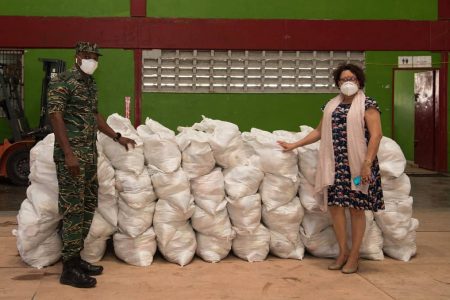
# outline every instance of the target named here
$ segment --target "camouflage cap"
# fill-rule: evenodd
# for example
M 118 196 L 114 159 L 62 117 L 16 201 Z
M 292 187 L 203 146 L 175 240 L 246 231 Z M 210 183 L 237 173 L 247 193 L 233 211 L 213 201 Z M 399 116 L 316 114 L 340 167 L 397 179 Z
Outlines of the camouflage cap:
M 102 56 L 102 54 L 100 54 L 99 49 L 96 43 L 84 42 L 78 42 L 76 45 L 75 50 L 76 48 L 76 53 L 83 52 L 87 52 L 94 53 L 100 56 Z

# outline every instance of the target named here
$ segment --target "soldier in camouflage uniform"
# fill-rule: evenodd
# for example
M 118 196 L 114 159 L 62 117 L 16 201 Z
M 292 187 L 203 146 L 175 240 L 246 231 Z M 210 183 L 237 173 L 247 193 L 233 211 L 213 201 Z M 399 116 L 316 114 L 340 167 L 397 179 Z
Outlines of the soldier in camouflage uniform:
M 63 271 L 59 282 L 77 287 L 94 287 L 97 280 L 89 275 L 100 275 L 104 269 L 100 266 L 94 266 L 81 259 L 80 254 L 84 244 L 84 240 L 88 234 L 97 204 L 98 187 L 97 176 L 97 151 L 96 147 L 97 129 L 125 147 L 136 144 L 133 140 L 123 137 L 108 126 L 97 110 L 97 86 L 92 76 L 98 64 L 99 50 L 96 44 L 85 42 L 79 42 L 76 47 L 76 62 L 73 68 L 56 76 L 49 84 L 48 95 L 48 112 L 55 135 L 54 160 L 56 164 L 59 193 L 59 210 L 63 217 L 62 237 L 63 243 L 62 255 L 63 261 Z

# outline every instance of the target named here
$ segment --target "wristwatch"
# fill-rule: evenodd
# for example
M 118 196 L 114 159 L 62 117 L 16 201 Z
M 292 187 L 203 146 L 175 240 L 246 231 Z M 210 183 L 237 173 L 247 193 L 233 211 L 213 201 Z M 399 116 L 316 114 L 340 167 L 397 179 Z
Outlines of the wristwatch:
M 117 142 L 118 142 L 118 140 L 122 137 L 121 133 L 117 132 L 116 131 L 116 136 L 114 137 L 113 138 L 114 141 Z

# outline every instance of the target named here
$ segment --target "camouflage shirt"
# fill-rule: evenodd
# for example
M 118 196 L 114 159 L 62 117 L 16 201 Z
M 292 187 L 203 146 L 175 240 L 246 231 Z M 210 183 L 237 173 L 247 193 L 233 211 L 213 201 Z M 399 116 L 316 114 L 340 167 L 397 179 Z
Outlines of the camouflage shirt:
M 73 152 L 80 161 L 96 163 L 96 152 L 97 122 L 96 118 L 97 108 L 97 89 L 96 84 L 92 76 L 85 75 L 75 67 L 65 72 L 59 74 L 50 81 L 48 89 L 48 114 L 56 112 L 62 112 L 69 142 Z M 54 161 L 64 161 L 64 153 L 59 145 L 55 140 Z

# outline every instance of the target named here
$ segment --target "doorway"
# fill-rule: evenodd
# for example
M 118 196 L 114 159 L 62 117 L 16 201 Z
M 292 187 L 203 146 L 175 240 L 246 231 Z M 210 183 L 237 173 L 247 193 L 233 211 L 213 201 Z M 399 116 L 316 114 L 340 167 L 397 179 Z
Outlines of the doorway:
M 430 170 L 436 170 L 436 157 L 437 116 L 439 112 L 438 102 L 439 80 L 439 69 L 394 69 L 393 114 L 393 138 L 399 144 L 403 151 L 407 160 L 422 168 Z

